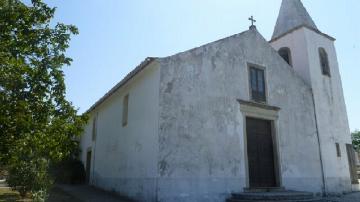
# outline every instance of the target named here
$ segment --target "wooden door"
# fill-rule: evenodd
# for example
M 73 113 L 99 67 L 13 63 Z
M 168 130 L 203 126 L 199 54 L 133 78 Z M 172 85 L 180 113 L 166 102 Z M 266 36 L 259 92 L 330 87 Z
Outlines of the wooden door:
M 247 128 L 247 144 L 248 160 L 249 178 L 249 182 L 250 188 L 275 187 L 277 186 L 275 172 L 274 153 L 272 133 L 271 121 L 264 120 L 251 118 L 247 118 L 246 122 Z
M 86 163 L 86 181 L 88 184 L 90 179 L 91 165 L 91 151 L 89 151 L 87 152 Z

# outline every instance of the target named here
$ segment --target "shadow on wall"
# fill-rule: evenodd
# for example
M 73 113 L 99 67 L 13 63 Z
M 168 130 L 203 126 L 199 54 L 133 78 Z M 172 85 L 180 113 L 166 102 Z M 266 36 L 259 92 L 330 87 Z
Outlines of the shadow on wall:
M 67 184 L 83 184 L 85 183 L 86 175 L 83 163 L 79 160 L 75 159 L 69 159 L 61 162 L 57 164 L 52 165 L 50 169 L 51 174 L 54 176 L 55 180 L 56 183 Z

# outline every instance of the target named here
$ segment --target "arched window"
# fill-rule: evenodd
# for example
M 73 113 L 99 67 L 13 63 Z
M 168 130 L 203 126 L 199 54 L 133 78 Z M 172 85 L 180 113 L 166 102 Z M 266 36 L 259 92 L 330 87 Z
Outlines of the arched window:
M 278 52 L 281 57 L 291 66 L 292 66 L 291 56 L 291 52 L 289 48 L 288 47 L 284 47 L 280 49 L 279 50 Z
M 328 58 L 328 56 L 324 48 L 319 48 L 319 53 L 320 63 L 322 71 L 322 74 L 325 75 L 329 76 L 331 75 L 330 72 L 330 68 Z

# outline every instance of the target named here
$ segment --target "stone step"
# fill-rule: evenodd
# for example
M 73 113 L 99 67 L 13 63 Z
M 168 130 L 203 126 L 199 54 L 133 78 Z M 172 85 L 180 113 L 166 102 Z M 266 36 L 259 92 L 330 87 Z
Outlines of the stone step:
M 252 193 L 267 192 L 284 192 L 286 191 L 284 187 L 264 187 L 262 188 L 244 188 L 244 192 L 247 193 Z
M 286 191 L 283 191 L 279 192 L 252 192 L 236 193 L 232 194 L 232 198 L 228 199 L 227 202 L 249 202 L 247 201 L 255 202 L 253 201 L 259 202 L 263 202 L 265 201 L 270 202 L 274 201 L 279 202 L 297 202 L 295 201 L 304 202 L 323 202 L 322 198 L 316 198 L 312 193 L 304 192 Z
M 300 199 L 310 199 L 314 197 L 315 196 L 311 193 L 305 192 L 285 191 L 281 191 L 283 192 L 265 192 L 259 193 L 261 192 L 253 193 L 243 193 L 235 194 L 237 193 L 232 194 L 232 198 L 237 199 L 256 200 L 284 200 L 293 199 L 291 200 Z

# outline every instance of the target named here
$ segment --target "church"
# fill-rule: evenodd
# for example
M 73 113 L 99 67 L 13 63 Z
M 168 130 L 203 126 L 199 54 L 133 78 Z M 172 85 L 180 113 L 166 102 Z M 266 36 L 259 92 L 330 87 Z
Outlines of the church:
M 91 107 L 88 111 L 90 118 L 81 138 L 81 158 L 86 169 L 88 184 L 129 197 L 138 201 L 155 202 L 195 202 L 224 201 L 234 193 L 257 191 L 286 190 L 309 192 L 315 195 L 338 194 L 359 190 L 354 161 L 354 151 L 351 144 L 351 139 L 339 68 L 334 43 L 335 39 L 319 30 L 300 0 L 283 0 L 272 38 L 269 42 L 258 31 L 254 25 L 244 32 L 171 56 L 162 58 L 147 58 Z

